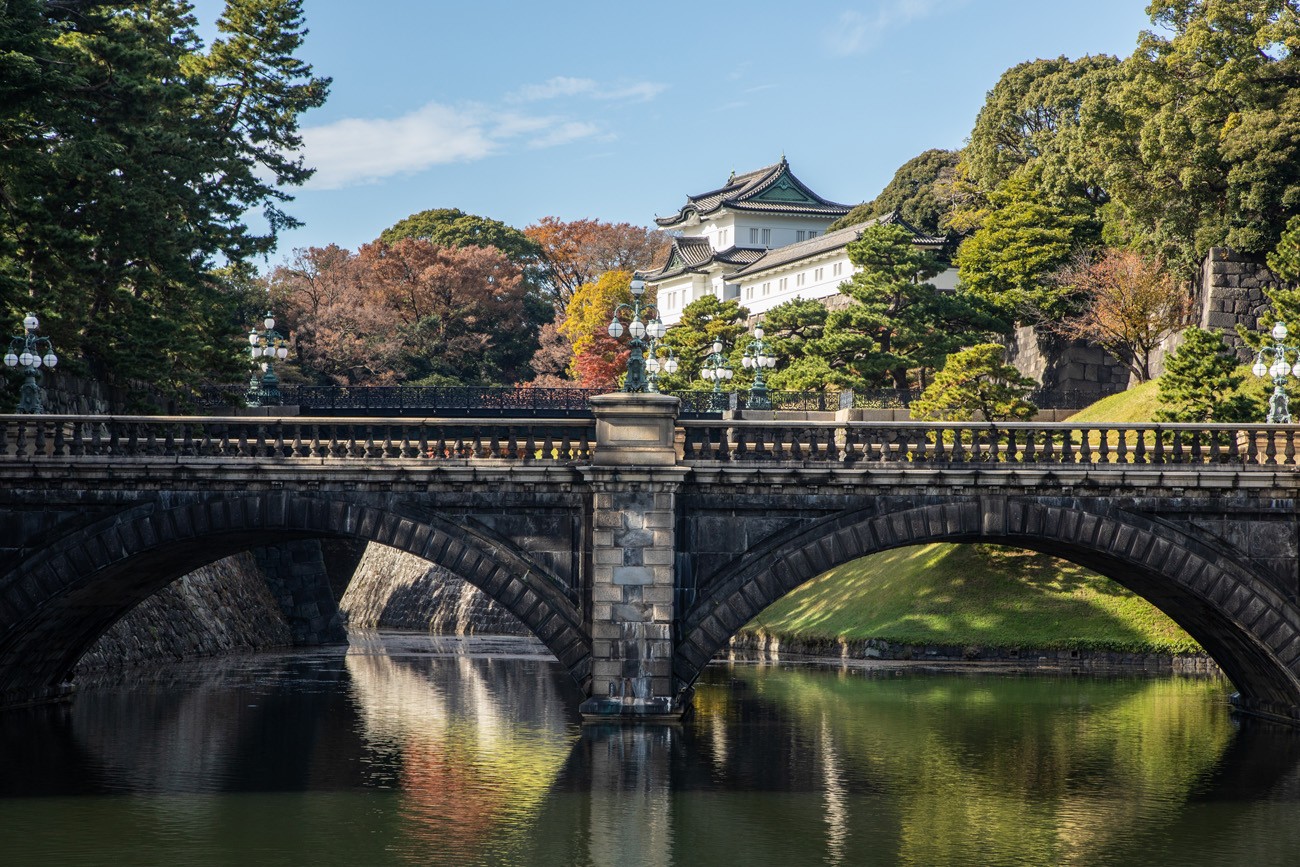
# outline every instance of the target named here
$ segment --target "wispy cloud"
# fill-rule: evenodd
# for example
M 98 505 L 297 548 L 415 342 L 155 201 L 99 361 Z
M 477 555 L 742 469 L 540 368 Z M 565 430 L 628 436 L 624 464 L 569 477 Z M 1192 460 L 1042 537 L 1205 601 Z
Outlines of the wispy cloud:
M 886 32 L 915 20 L 929 16 L 939 4 L 936 0 L 889 0 L 880 3 L 869 12 L 850 10 L 841 13 L 834 26 L 827 29 L 824 39 L 827 50 L 835 56 L 848 56 L 864 52 L 877 44 Z
M 513 143 L 536 149 L 568 143 L 599 134 L 600 129 L 596 123 L 569 120 L 558 116 L 524 114 L 480 105 L 451 106 L 433 102 L 398 118 L 351 118 L 302 130 L 307 163 L 317 169 L 308 186 L 314 189 L 337 189 L 378 181 L 393 176 L 418 172 L 438 165 L 476 161 L 500 152 Z
M 472 162 L 515 148 L 542 148 L 555 147 L 586 139 L 607 140 L 612 136 L 599 122 L 581 117 L 582 108 L 569 104 L 558 110 L 543 111 L 535 104 L 569 98 L 607 102 L 643 102 L 653 99 L 665 90 L 667 85 L 644 81 L 599 82 L 588 78 L 554 77 L 544 82 L 522 86 L 496 105 L 478 103 L 454 105 L 432 102 L 397 118 L 349 118 L 303 130 L 303 154 L 316 171 L 308 186 L 313 189 L 336 189 L 374 182 L 393 176 L 419 172 L 438 165 Z
M 580 97 L 608 101 L 643 102 L 653 99 L 665 90 L 667 86 L 661 83 L 644 81 L 632 82 L 600 83 L 593 79 L 558 76 L 541 83 L 524 85 L 506 98 L 512 102 L 534 102 L 569 97 Z

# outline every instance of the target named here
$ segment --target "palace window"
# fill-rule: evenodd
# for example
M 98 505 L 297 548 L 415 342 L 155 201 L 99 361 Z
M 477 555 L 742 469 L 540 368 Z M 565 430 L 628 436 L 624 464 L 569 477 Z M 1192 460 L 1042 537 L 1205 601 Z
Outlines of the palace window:
M 765 228 L 761 230 L 762 244 L 765 247 L 771 247 L 771 229 Z
M 823 279 L 823 275 L 824 269 L 819 267 L 814 270 L 814 280 L 819 282 Z
M 818 236 L 820 232 L 813 230 L 808 230 L 808 239 L 812 239 Z
M 779 291 L 786 291 L 788 283 L 788 278 L 780 278 L 778 286 Z
M 762 286 L 762 294 L 766 297 L 770 292 L 770 286 L 771 286 L 770 282 L 765 282 Z
M 806 230 L 796 230 L 796 242 L 801 242 L 805 240 L 807 236 Z
M 799 287 L 804 285 L 805 281 L 805 272 L 801 272 L 796 275 L 796 286 Z
M 842 270 L 842 263 L 837 262 L 833 266 L 833 276 L 841 276 Z
M 750 228 L 749 233 L 749 240 L 752 245 L 757 245 L 759 242 L 759 228 Z
M 752 300 L 754 296 L 754 290 L 752 286 L 746 287 L 745 294 L 746 300 Z

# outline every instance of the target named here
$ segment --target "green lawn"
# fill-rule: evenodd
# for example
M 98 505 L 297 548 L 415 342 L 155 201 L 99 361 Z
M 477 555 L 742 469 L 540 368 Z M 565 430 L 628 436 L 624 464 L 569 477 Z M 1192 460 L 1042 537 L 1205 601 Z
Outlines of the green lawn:
M 1159 611 L 1114 582 L 1081 567 L 1040 554 L 988 545 L 934 544 L 886 552 L 843 565 L 808 582 L 763 611 L 746 629 L 802 638 L 883 639 L 894 643 L 964 645 L 1035 649 L 1070 648 L 1140 652 L 1180 653 L 1200 651 L 1198 644 Z
M 1084 423 L 1107 422 L 1134 423 L 1151 421 L 1153 413 L 1159 406 L 1157 399 L 1158 379 L 1153 379 L 1122 392 L 1102 399 L 1087 407 L 1070 417 L 1069 421 Z

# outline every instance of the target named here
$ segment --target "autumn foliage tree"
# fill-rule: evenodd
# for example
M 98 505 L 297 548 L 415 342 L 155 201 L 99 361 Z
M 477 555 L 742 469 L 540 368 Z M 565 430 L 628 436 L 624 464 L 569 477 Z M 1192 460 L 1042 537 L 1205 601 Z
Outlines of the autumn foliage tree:
M 612 223 L 591 219 L 563 221 L 556 217 L 549 216 L 524 229 L 524 234 L 541 248 L 548 267 L 548 277 L 554 296 L 557 310 L 563 310 L 581 286 L 592 283 L 607 272 L 616 271 L 628 272 L 648 268 L 666 248 L 669 240 L 663 232 L 625 223 Z
M 584 388 L 614 388 L 625 371 L 630 352 L 625 341 L 618 341 L 608 335 L 607 327 L 618 304 L 631 302 L 630 284 L 632 275 L 627 269 L 603 272 L 596 280 L 579 285 L 565 308 L 565 316 L 559 327 L 560 333 L 569 341 L 573 354 L 569 367 L 570 375 Z
M 519 268 L 493 247 L 441 247 L 424 240 L 405 239 L 391 245 L 379 241 L 365 246 L 355 254 L 337 247 L 315 248 L 299 252 L 292 262 L 275 270 L 270 279 L 273 298 L 284 307 L 286 325 L 295 332 L 296 351 L 304 370 L 335 383 L 374 384 L 409 381 L 433 385 L 481 385 L 513 383 L 522 375 L 537 344 L 525 304 L 526 288 Z
M 1061 321 L 1056 328 L 1066 336 L 1095 343 L 1119 359 L 1140 383 L 1149 380 L 1151 354 L 1162 340 L 1183 325 L 1188 309 L 1188 299 L 1159 260 L 1145 257 L 1135 251 L 1107 249 L 1097 254 L 1079 255 L 1055 276 L 1056 281 L 1084 298 L 1082 312 Z

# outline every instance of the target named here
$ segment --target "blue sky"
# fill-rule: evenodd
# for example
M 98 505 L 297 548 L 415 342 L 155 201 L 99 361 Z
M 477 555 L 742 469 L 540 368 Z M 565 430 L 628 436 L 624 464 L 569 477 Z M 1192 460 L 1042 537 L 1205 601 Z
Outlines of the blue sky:
M 874 197 L 901 163 L 930 147 L 961 147 L 987 92 L 1007 67 L 1037 57 L 1132 53 L 1139 31 L 1150 26 L 1141 0 L 875 0 L 857 3 L 789 2 L 604 3 L 550 2 L 391 2 L 370 6 L 337 0 L 305 0 L 309 36 L 301 54 L 334 83 L 327 105 L 304 116 L 307 160 L 319 171 L 288 208 L 306 227 L 283 234 L 274 264 L 296 248 L 336 243 L 355 249 L 413 211 L 453 206 L 522 228 L 546 215 L 646 223 L 677 208 L 687 195 L 719 186 L 733 169 L 741 172 L 787 157 L 797 175 L 822 195 L 851 204 Z M 196 12 L 207 25 L 216 20 L 221 0 L 199 0 Z

